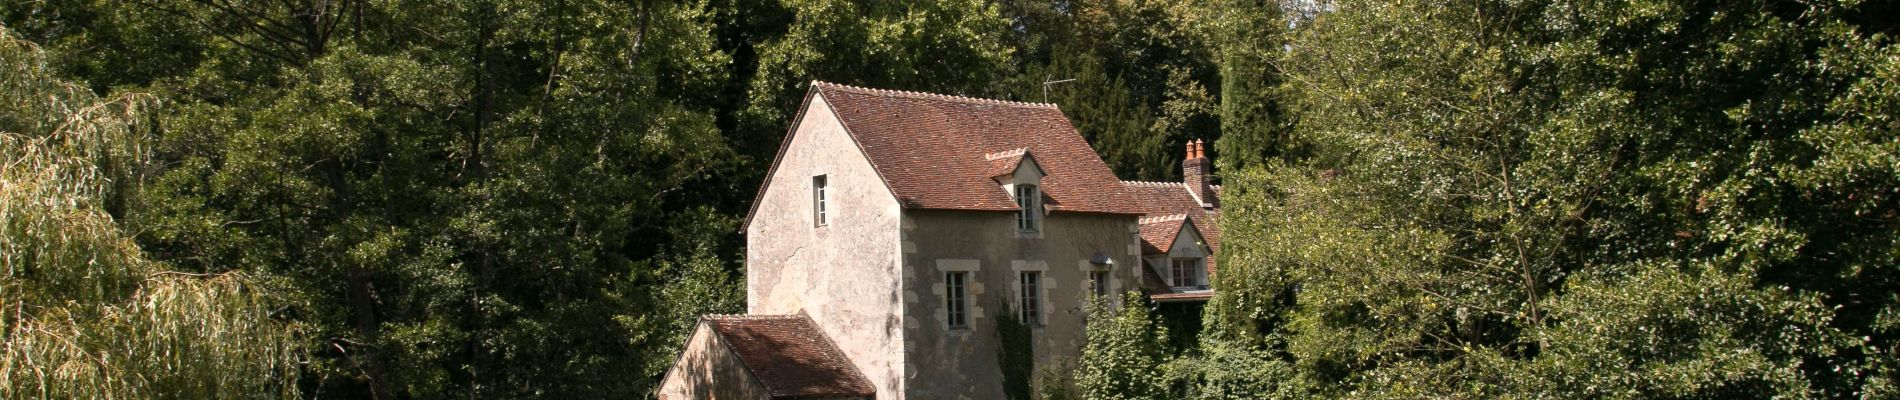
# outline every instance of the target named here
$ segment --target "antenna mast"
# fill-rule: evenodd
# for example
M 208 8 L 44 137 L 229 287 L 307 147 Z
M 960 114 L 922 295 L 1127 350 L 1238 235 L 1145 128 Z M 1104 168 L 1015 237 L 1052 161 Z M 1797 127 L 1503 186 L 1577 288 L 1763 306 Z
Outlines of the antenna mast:
M 1044 82 L 1042 84 L 1042 103 L 1048 103 L 1048 91 L 1050 86 L 1055 84 L 1071 82 L 1077 79 L 1049 80 L 1053 77 L 1046 77 Z

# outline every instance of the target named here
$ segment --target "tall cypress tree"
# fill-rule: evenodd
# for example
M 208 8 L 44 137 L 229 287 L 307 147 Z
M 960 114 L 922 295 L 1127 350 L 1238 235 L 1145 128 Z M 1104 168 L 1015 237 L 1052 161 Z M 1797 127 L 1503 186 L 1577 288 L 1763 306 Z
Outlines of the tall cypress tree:
M 1220 137 L 1215 143 L 1216 163 L 1221 171 L 1238 171 L 1243 168 L 1261 165 L 1271 159 L 1289 155 L 1297 145 L 1291 139 L 1292 125 L 1284 104 L 1281 71 L 1276 65 L 1284 53 L 1283 31 L 1288 23 L 1277 0 L 1227 0 L 1222 3 L 1223 14 L 1219 21 L 1219 58 L 1221 79 L 1220 98 Z

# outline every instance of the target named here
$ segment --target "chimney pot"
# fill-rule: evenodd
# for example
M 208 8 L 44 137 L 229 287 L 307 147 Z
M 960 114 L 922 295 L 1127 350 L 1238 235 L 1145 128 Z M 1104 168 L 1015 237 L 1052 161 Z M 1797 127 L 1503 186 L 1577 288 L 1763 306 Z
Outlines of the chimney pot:
M 1210 163 L 1205 158 L 1204 140 L 1196 139 L 1187 143 L 1187 150 L 1186 159 L 1183 163 L 1183 184 L 1206 206 L 1212 206 L 1214 200 L 1211 197 L 1212 191 L 1209 183 Z

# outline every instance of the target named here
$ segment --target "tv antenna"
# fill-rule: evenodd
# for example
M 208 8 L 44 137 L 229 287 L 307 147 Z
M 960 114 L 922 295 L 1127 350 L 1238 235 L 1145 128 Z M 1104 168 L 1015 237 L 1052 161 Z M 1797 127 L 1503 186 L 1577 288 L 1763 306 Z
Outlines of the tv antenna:
M 1044 82 L 1042 84 L 1042 103 L 1048 103 L 1048 90 L 1051 85 L 1075 81 L 1077 79 L 1049 80 L 1053 77 L 1046 77 Z

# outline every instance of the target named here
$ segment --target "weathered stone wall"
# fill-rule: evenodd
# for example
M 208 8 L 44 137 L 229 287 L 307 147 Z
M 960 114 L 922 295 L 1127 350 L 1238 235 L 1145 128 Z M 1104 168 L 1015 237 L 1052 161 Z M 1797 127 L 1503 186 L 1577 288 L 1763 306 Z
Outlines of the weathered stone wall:
M 770 399 L 770 392 L 749 373 L 739 359 L 705 323 L 701 323 L 690 338 L 681 356 L 666 376 L 658 392 L 660 398 L 666 400 L 703 399 Z
M 906 210 L 902 222 L 906 355 L 905 377 L 908 396 L 919 399 L 1000 399 L 1002 378 L 997 361 L 996 318 L 1010 316 L 1008 308 L 1018 297 L 1018 271 L 1041 270 L 1044 325 L 1033 329 L 1038 368 L 1073 366 L 1083 344 L 1084 308 L 1092 257 L 1098 253 L 1113 259 L 1110 283 L 1113 293 L 1138 289 L 1139 239 L 1136 217 L 1058 212 L 1048 215 L 1039 234 L 1018 234 L 1014 213 Z M 968 329 L 947 329 L 944 276 L 947 271 L 969 271 L 970 324 Z
M 903 318 L 899 271 L 899 204 L 821 97 L 814 97 L 773 174 L 746 229 L 748 313 L 755 314 L 780 314 L 807 313 L 877 388 L 878 399 L 903 399 Z M 826 174 L 830 189 L 828 226 L 815 228 L 811 177 Z

